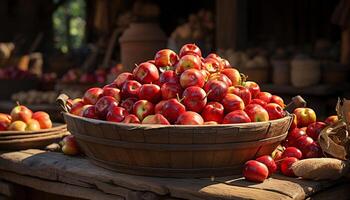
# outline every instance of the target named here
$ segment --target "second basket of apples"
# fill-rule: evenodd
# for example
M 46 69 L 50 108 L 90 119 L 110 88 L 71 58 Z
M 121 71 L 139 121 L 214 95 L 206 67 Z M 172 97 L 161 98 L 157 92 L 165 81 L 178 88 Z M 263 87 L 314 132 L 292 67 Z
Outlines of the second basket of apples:
M 74 136 L 83 151 L 93 163 L 106 168 L 126 173 L 154 176 L 173 177 L 198 177 L 221 176 L 240 173 L 245 162 L 258 156 L 270 154 L 286 137 L 293 118 L 285 109 L 285 103 L 281 97 L 260 90 L 259 85 L 252 81 L 248 81 L 225 59 L 214 53 L 204 56 L 195 44 L 185 44 L 178 53 L 168 49 L 164 49 L 157 52 L 153 60 L 146 61 L 137 65 L 132 72 L 121 73 L 113 82 L 100 88 L 96 87 L 88 89 L 80 99 L 70 99 L 61 95 L 60 99 L 68 129 Z

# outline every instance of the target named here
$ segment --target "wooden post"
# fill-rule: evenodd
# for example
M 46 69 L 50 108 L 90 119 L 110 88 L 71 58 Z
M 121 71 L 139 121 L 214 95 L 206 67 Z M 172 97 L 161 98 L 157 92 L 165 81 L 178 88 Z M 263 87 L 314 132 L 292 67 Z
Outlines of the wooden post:
M 350 64 L 350 29 L 346 29 L 342 31 L 341 38 L 341 64 L 347 65 Z

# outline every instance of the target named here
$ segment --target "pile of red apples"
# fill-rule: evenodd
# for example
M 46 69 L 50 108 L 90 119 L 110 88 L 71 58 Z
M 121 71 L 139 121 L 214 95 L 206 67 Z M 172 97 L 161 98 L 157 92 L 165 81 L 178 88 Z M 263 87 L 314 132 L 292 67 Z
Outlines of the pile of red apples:
M 318 143 L 318 138 L 320 133 L 326 126 L 338 122 L 338 117 L 334 115 L 327 118 L 324 122 L 316 121 L 316 113 L 311 108 L 298 108 L 293 111 L 294 119 L 289 131 L 286 140 L 273 152 L 271 156 L 267 155 L 261 156 L 255 159 L 246 162 L 243 168 L 243 175 L 247 180 L 257 182 L 263 182 L 268 177 L 279 169 L 282 174 L 292 177 L 295 175 L 291 167 L 294 163 L 301 159 L 314 158 L 322 157 L 323 155 L 322 150 Z
M 200 48 L 193 44 L 185 44 L 178 54 L 169 49 L 164 49 L 157 52 L 154 59 L 138 64 L 132 72 L 121 73 L 113 82 L 101 88 L 96 87 L 88 89 L 82 98 L 68 101 L 70 108 L 70 113 L 83 117 L 114 122 L 170 125 L 168 124 L 187 125 L 206 125 L 243 123 L 268 121 L 281 118 L 285 116 L 283 99 L 267 92 L 261 92 L 258 84 L 252 81 L 246 81 L 238 71 L 230 65 L 228 61 L 213 53 L 203 58 Z

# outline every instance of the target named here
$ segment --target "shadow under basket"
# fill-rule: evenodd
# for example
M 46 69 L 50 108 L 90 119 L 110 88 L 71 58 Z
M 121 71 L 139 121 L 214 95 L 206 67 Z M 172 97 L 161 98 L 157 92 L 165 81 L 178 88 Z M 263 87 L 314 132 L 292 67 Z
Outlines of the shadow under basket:
M 79 117 L 68 113 L 64 113 L 64 117 L 67 123 L 68 130 L 75 136 L 80 146 L 91 161 L 97 165 L 115 171 L 129 174 L 162 177 L 200 177 L 223 176 L 237 174 L 241 173 L 242 166 L 246 161 L 254 158 L 260 155 L 270 154 L 280 143 L 286 136 L 292 120 L 292 116 L 290 115 L 280 119 L 267 122 L 261 122 L 241 124 L 219 125 L 187 126 L 181 125 L 149 125 L 116 123 Z

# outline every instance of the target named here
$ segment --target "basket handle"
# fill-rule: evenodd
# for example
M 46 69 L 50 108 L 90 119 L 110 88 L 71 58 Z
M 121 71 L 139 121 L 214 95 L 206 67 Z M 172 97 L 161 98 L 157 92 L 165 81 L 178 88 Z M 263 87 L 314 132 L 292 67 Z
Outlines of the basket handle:
M 307 103 L 300 95 L 293 97 L 291 102 L 290 103 L 286 105 L 285 110 L 286 110 L 291 113 L 297 108 L 306 107 Z
M 69 98 L 67 95 L 62 93 L 63 94 L 61 94 L 56 98 L 56 102 L 60 107 L 62 111 L 67 113 L 69 112 L 71 108 L 70 107 L 67 103 L 67 101 Z

